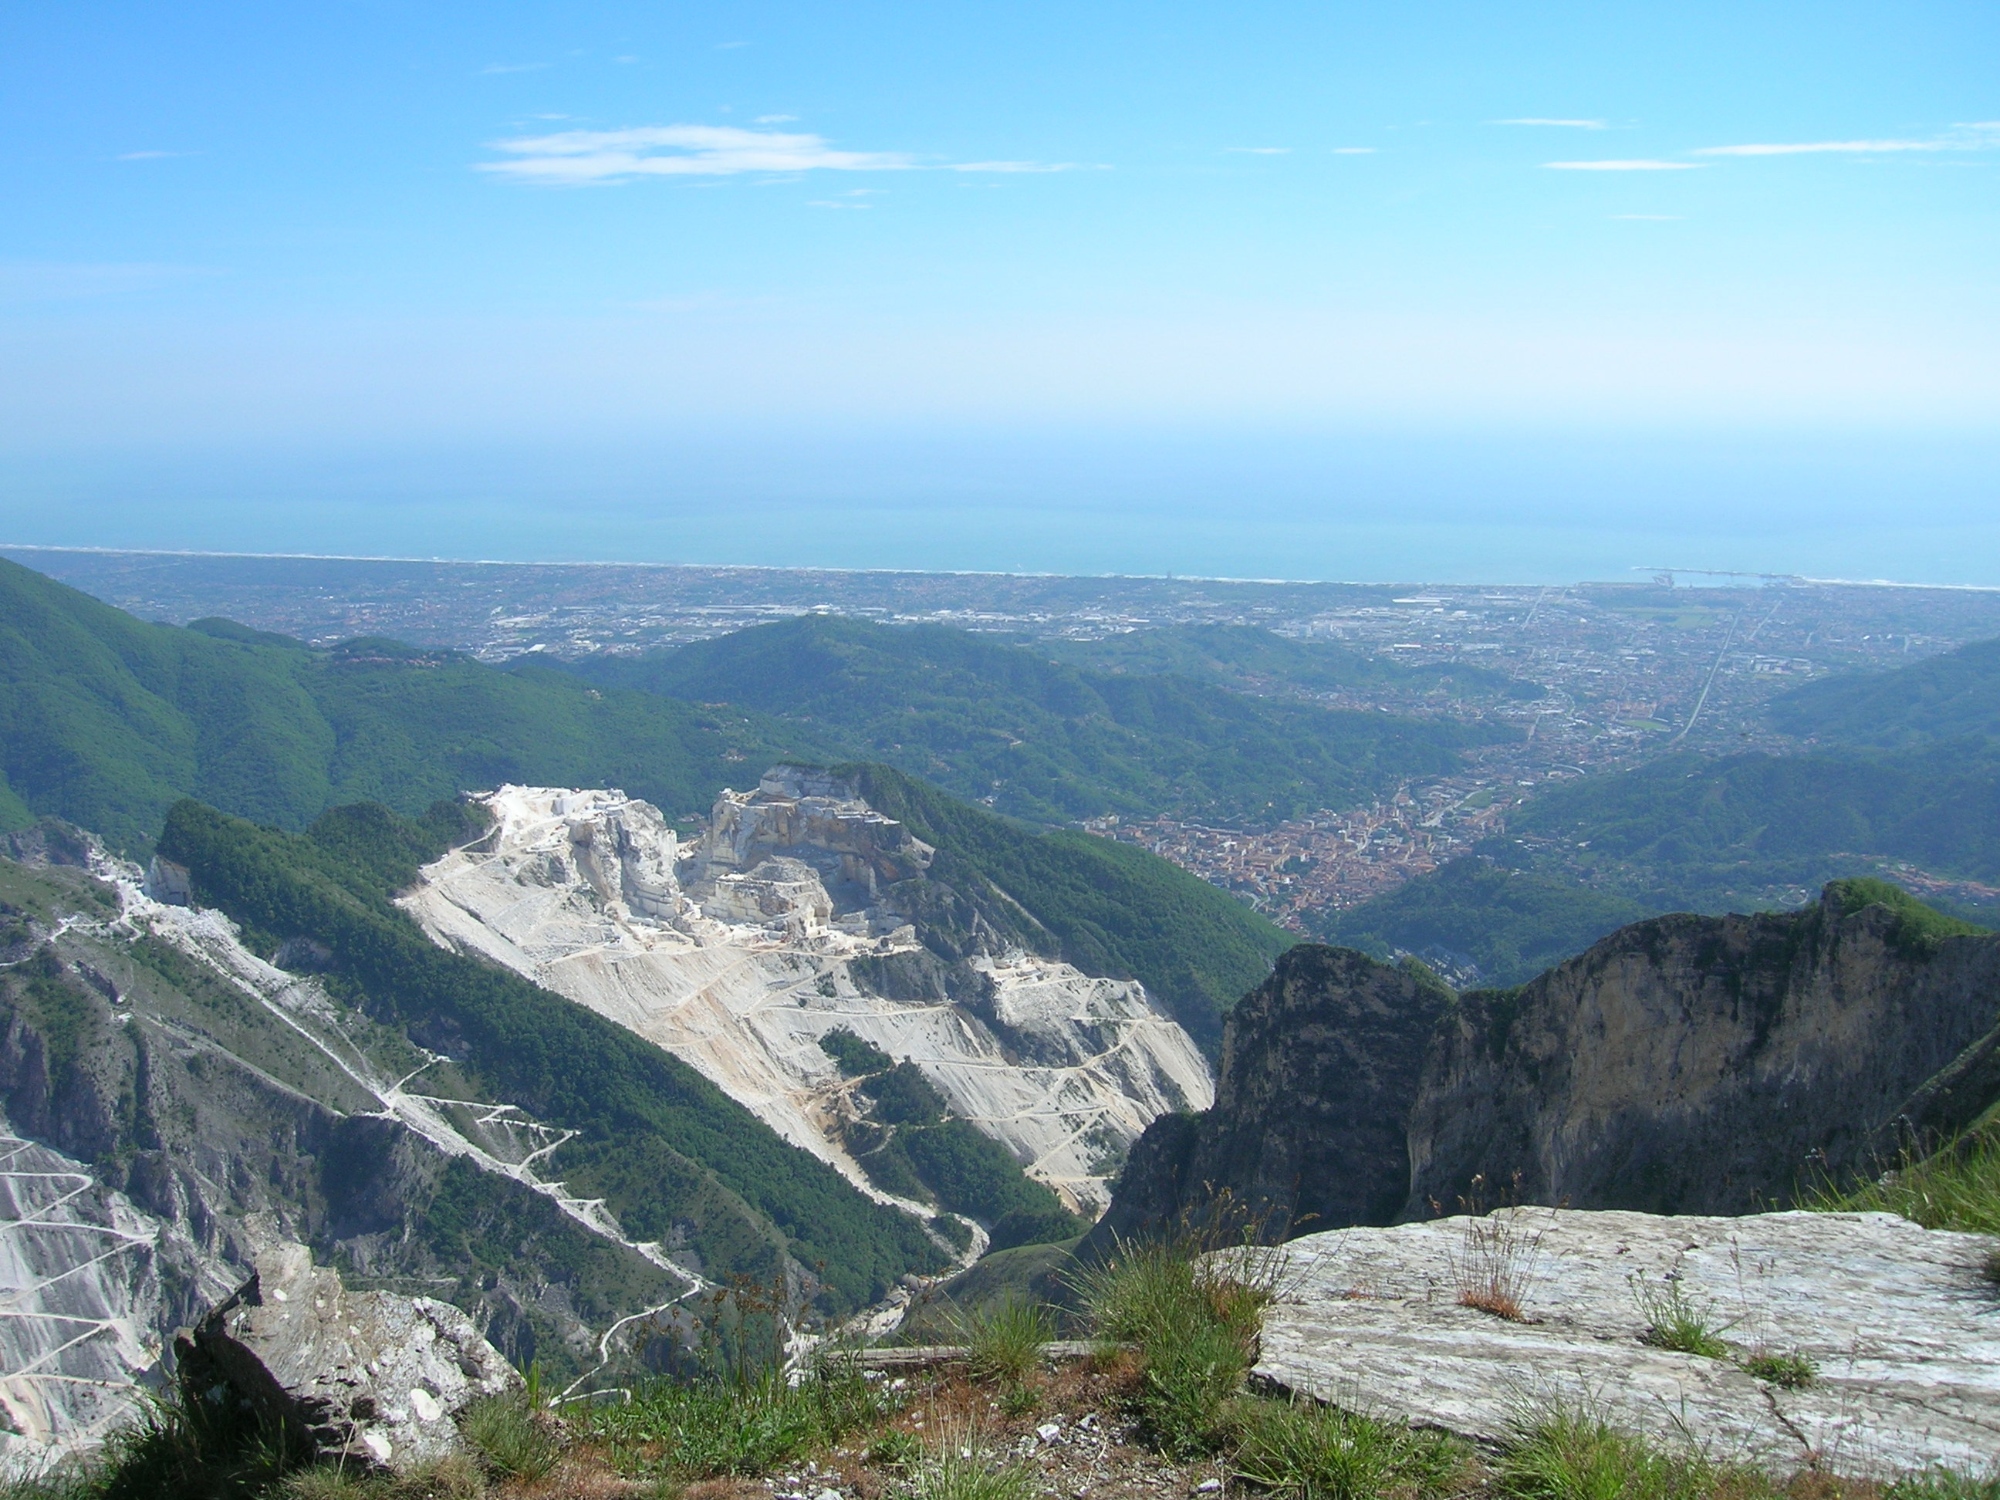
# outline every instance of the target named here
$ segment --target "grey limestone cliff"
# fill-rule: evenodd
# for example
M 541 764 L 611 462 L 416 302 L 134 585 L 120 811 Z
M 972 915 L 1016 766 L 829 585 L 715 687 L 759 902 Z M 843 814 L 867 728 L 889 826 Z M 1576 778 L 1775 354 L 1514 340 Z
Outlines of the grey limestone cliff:
M 1802 912 L 1723 917 L 1669 916 L 1629 926 L 1521 988 L 1452 995 L 1414 969 L 1393 969 L 1346 949 L 1295 948 L 1229 1018 L 1217 1105 L 1205 1114 L 1158 1121 L 1135 1146 L 1097 1240 L 1211 1212 L 1223 1193 L 1232 1210 L 1258 1218 L 1271 1238 L 1334 1227 L 1426 1218 L 1461 1205 L 1510 1201 L 1671 1213 L 1743 1213 L 1792 1201 L 1804 1186 L 1865 1170 L 1897 1149 L 1906 1135 L 1961 1127 L 1993 1100 L 1986 1090 L 2000 1011 L 2000 935 L 1944 933 L 1895 905 L 1856 902 L 1854 890 L 1834 887 Z

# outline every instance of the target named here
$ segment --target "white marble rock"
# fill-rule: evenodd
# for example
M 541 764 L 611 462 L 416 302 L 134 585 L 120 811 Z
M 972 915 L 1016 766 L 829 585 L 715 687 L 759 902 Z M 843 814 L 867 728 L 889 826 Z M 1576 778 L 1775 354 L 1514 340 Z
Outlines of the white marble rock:
M 1490 1216 L 1322 1232 L 1290 1242 L 1277 1298 L 1267 1311 L 1256 1377 L 1342 1406 L 1488 1441 L 1503 1441 L 1542 1413 L 1576 1411 L 1664 1442 L 1785 1473 L 1816 1464 L 1838 1474 L 1881 1478 L 1940 1463 L 1984 1474 L 2000 1455 L 2000 1290 L 1982 1274 L 2000 1239 L 1928 1229 L 1889 1214 L 1788 1212 L 1729 1218 L 1518 1208 Z M 1663 1290 L 1676 1275 L 1685 1301 L 1706 1310 L 1734 1357 L 1718 1360 L 1650 1347 L 1638 1285 Z M 1459 1289 L 1482 1268 L 1479 1234 L 1502 1236 L 1522 1281 L 1522 1322 L 1459 1304 Z M 1807 1388 L 1787 1390 L 1748 1375 L 1739 1362 L 1754 1352 L 1804 1355 L 1818 1366 Z

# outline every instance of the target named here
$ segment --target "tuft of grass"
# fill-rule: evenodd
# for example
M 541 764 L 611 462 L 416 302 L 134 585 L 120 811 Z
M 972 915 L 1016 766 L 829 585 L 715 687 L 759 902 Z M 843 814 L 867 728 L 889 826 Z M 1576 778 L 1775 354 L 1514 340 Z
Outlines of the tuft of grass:
M 1736 1500 L 1776 1496 L 1771 1486 L 1755 1476 L 1720 1470 L 1696 1454 L 1674 1455 L 1580 1413 L 1556 1413 L 1536 1421 L 1499 1457 L 1495 1487 L 1498 1493 L 1521 1500 L 1709 1500 L 1724 1491 Z
M 976 1428 L 947 1429 L 924 1451 L 911 1476 L 910 1494 L 913 1500 L 1034 1500 L 1041 1486 L 1039 1473 L 1025 1464 L 1006 1461 L 991 1452 Z
M 1451 1258 L 1458 1303 L 1511 1321 L 1525 1321 L 1525 1301 L 1533 1281 L 1543 1230 L 1529 1232 L 1511 1214 L 1468 1217 L 1460 1249 Z
M 1875 1180 L 1843 1191 L 1824 1190 L 1813 1195 L 1806 1206 L 1824 1211 L 1882 1211 L 1895 1213 L 1928 1228 L 2000 1234 L 2000 1132 L 1985 1131 L 1953 1139 L 1924 1157 L 1906 1153 L 1895 1167 Z
M 1216 1451 L 1226 1439 L 1228 1410 L 1254 1361 L 1262 1308 L 1271 1298 L 1283 1263 L 1280 1253 L 1246 1245 L 1206 1255 L 1184 1240 L 1118 1244 L 1110 1260 L 1077 1273 L 1076 1282 L 1098 1338 L 1137 1345 L 1142 1366 L 1135 1407 L 1148 1436 L 1173 1457 L 1191 1457 Z
M 792 1386 L 778 1370 L 751 1381 L 684 1384 L 663 1380 L 638 1389 L 627 1404 L 593 1409 L 577 1419 L 591 1436 L 619 1450 L 644 1450 L 653 1455 L 648 1466 L 682 1478 L 754 1477 L 830 1446 L 854 1432 L 870 1427 L 894 1409 L 890 1397 L 866 1381 L 850 1361 L 826 1365 Z
M 1742 1362 L 1742 1368 L 1753 1377 L 1784 1389 L 1794 1390 L 1808 1388 L 1817 1379 L 1818 1368 L 1815 1362 L 1803 1354 L 1760 1351 L 1749 1356 Z
M 1658 1285 L 1636 1276 L 1630 1280 L 1635 1302 L 1648 1324 L 1642 1340 L 1653 1347 L 1713 1359 L 1726 1359 L 1730 1350 L 1720 1335 L 1728 1325 L 1716 1323 L 1711 1301 L 1690 1296 L 1678 1271 L 1673 1271 Z
M 459 1420 L 464 1438 L 496 1476 L 533 1481 L 547 1477 L 561 1457 L 561 1444 L 545 1415 L 539 1411 L 525 1391 L 485 1398 L 473 1404 Z
M 1384 1494 L 1423 1500 L 1456 1492 L 1469 1460 L 1469 1450 L 1454 1439 L 1312 1402 L 1252 1399 L 1242 1403 L 1238 1411 L 1232 1467 L 1240 1478 L 1287 1500 L 1375 1500 Z
M 1010 1300 L 989 1311 L 959 1315 L 956 1330 L 968 1349 L 968 1368 L 975 1379 L 1019 1385 L 1039 1368 L 1043 1350 L 1055 1335 L 1053 1313 L 1045 1306 L 1018 1300 Z

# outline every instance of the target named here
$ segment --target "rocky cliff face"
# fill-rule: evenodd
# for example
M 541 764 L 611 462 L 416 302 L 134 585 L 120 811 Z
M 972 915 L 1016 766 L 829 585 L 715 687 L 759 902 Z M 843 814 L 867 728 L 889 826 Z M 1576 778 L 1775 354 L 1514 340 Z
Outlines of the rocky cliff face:
M 1465 1202 L 1509 1201 L 1670 1213 L 1740 1213 L 1789 1201 L 1804 1182 L 1863 1169 L 1896 1146 L 1898 1130 L 1965 1123 L 1977 1110 L 1973 1087 L 1988 1069 L 2000 994 L 2000 936 L 1929 936 L 1904 913 L 1879 903 L 1859 908 L 1833 887 L 1817 906 L 1792 914 L 1716 917 L 1672 916 L 1632 925 L 1519 989 L 1452 996 L 1420 978 L 1339 949 L 1297 948 L 1229 1019 L 1218 1105 L 1204 1116 L 1158 1123 L 1135 1148 L 1100 1236 L 1204 1210 L 1223 1189 L 1268 1219 L 1269 1235 L 1427 1217 Z
M 491 837 L 433 863 L 402 903 L 438 943 L 491 958 L 631 1029 L 684 1059 L 790 1140 L 876 1192 L 847 1145 L 865 1105 L 819 1042 L 830 1030 L 849 1030 L 893 1058 L 913 1060 L 957 1114 L 1000 1143 L 1071 1206 L 1095 1214 L 1130 1143 L 1160 1114 L 1206 1107 L 1213 1097 L 1208 1068 L 1191 1038 L 1135 982 L 1090 977 L 1067 965 L 980 940 L 978 923 L 954 925 L 948 943 L 925 946 L 932 911 L 952 896 L 924 877 L 933 851 L 835 777 L 778 767 L 751 793 L 724 792 L 705 836 L 684 850 L 653 807 L 616 792 L 507 787 L 484 799 L 495 819 Z

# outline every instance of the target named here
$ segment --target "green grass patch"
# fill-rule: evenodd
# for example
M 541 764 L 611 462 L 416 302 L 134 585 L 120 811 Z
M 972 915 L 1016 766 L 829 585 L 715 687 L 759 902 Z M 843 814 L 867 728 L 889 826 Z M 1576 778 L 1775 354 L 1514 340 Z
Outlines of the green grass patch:
M 1925 1157 L 1906 1156 L 1899 1165 L 1876 1179 L 1841 1191 L 1826 1189 L 1810 1196 L 1806 1206 L 1825 1211 L 1880 1211 L 1898 1214 L 1925 1227 L 2000 1235 L 2000 1137 L 1989 1131 L 1958 1138 Z
M 1254 1400 L 1240 1404 L 1232 1465 L 1238 1476 L 1275 1495 L 1305 1500 L 1371 1500 L 1388 1495 L 1414 1500 L 1456 1492 L 1470 1460 L 1470 1449 L 1455 1439 L 1311 1402 Z
M 641 1472 L 686 1480 L 722 1477 L 756 1477 L 832 1446 L 844 1438 L 877 1424 L 893 1411 L 892 1398 L 853 1367 L 836 1360 L 793 1386 L 775 1368 L 741 1381 L 711 1380 L 688 1384 L 663 1381 L 638 1389 L 626 1405 L 592 1409 L 576 1419 L 584 1434 L 634 1458 L 630 1466 Z

